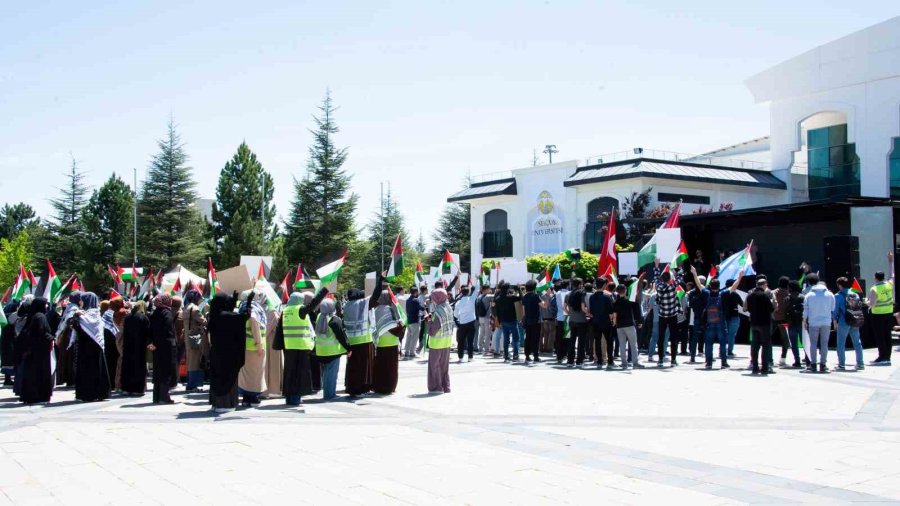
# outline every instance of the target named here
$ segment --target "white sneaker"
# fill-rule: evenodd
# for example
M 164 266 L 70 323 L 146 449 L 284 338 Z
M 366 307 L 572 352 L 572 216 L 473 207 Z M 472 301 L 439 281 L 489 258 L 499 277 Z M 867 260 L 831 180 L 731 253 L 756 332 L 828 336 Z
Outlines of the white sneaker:
M 783 357 L 781 360 L 780 358 L 779 364 L 778 362 L 779 367 L 787 367 L 787 364 L 785 359 Z

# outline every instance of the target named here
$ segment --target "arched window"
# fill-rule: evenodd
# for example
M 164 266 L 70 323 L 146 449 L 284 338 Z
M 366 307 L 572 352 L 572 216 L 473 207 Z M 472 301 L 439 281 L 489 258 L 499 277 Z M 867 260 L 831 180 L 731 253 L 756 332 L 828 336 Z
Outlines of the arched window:
M 587 206 L 587 223 L 600 222 L 605 222 L 606 220 L 601 218 L 602 215 L 606 214 L 608 219 L 608 213 L 613 209 L 618 209 L 619 204 L 617 199 L 609 197 L 601 197 L 590 201 Z
M 487 232 L 493 232 L 507 230 L 507 212 L 500 209 L 495 209 L 488 212 L 484 215 L 484 230 Z

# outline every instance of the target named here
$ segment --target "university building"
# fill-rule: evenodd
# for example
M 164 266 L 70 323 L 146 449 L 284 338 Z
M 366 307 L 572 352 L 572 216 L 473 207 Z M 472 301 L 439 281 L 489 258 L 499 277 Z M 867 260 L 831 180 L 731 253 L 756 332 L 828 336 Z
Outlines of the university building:
M 702 249 L 709 259 L 714 251 L 740 248 L 753 238 L 760 270 L 774 274 L 792 274 L 802 260 L 808 261 L 829 280 L 848 273 L 870 282 L 875 270 L 887 270 L 885 252 L 897 249 L 900 200 L 900 16 L 805 52 L 747 79 L 746 84 L 757 103 L 768 104 L 770 111 L 770 135 L 697 155 L 658 151 L 644 146 L 580 161 L 569 161 L 474 177 L 471 186 L 450 196 L 447 202 L 463 202 L 471 205 L 472 270 L 476 271 L 482 259 L 521 260 L 534 253 L 557 253 L 571 246 L 599 252 L 605 222 L 601 215 L 622 206 L 626 198 L 652 187 L 650 209 L 662 203 L 682 202 L 681 228 L 689 249 Z

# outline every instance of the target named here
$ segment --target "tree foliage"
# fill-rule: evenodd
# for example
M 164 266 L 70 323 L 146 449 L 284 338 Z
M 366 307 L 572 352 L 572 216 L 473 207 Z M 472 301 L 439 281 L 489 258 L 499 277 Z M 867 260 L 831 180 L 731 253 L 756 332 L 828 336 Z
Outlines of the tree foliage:
M 133 214 L 134 195 L 132 189 L 114 173 L 89 199 L 82 215 L 84 238 L 82 248 L 83 269 L 79 269 L 83 274 L 83 279 L 88 289 L 100 291 L 108 287 L 109 279 L 106 268 L 108 264 L 121 264 L 130 266 L 133 258 Z
M 34 250 L 32 241 L 28 230 L 24 230 L 11 239 L 5 238 L 0 239 L 0 294 L 13 284 L 19 272 L 20 264 L 25 266 L 26 271 L 31 268 L 34 256 Z
M 36 217 L 36 213 L 30 205 L 21 202 L 13 205 L 7 204 L 0 208 L 0 239 L 11 239 L 19 233 L 27 229 L 39 226 L 40 220 Z
M 66 172 L 64 181 L 65 185 L 60 188 L 60 196 L 50 201 L 53 212 L 52 218 L 47 225 L 48 234 L 40 244 L 41 249 L 38 253 L 47 258 L 51 258 L 56 268 L 64 272 L 75 272 L 82 264 L 81 246 L 84 242 L 84 237 L 81 220 L 82 211 L 85 205 L 89 189 L 84 182 L 84 172 L 77 166 L 77 162 L 73 157 L 70 169 Z
M 334 115 L 336 109 L 328 92 L 319 108 L 320 114 L 314 117 L 316 129 L 312 130 L 313 143 L 309 150 L 307 173 L 302 180 L 295 180 L 290 214 L 285 224 L 285 249 L 291 264 L 295 265 L 299 262 L 314 267 L 320 267 L 324 260 L 347 248 L 352 249 L 360 246 L 355 243 L 358 232 L 354 225 L 358 196 L 351 191 L 351 177 L 342 167 L 347 158 L 347 148 L 337 148 L 333 137 L 339 132 Z M 350 266 L 345 266 L 345 277 Z
M 205 265 L 209 252 L 208 229 L 196 206 L 197 195 L 191 167 L 185 165 L 188 158 L 174 124 L 170 119 L 166 136 L 158 142 L 158 152 L 152 159 L 138 204 L 139 258 L 145 265 L 149 264 L 161 269 L 168 269 L 180 264 L 196 269 Z
M 632 192 L 630 197 L 625 198 L 622 209 L 626 220 L 642 219 L 646 217 L 651 201 L 652 186 L 642 192 Z M 627 223 L 625 226 L 625 235 L 624 242 L 635 244 L 639 242 L 644 234 L 649 233 L 653 230 L 653 225 L 644 223 Z M 618 237 L 616 242 L 621 242 Z
M 269 253 L 269 243 L 274 240 L 279 232 L 275 223 L 276 209 L 272 202 L 274 198 L 274 181 L 245 142 L 242 141 L 233 157 L 225 165 L 221 171 L 216 192 L 216 201 L 212 208 L 213 232 L 217 250 L 217 263 L 228 266 L 238 264 L 241 255 L 261 255 Z M 265 240 L 263 240 L 263 210 L 265 202 Z M 263 180 L 265 189 L 263 194 Z
M 526 257 L 527 271 L 534 274 L 543 274 L 546 268 L 552 274 L 557 264 L 560 266 L 560 273 L 563 279 L 567 279 L 572 275 L 573 267 L 576 276 L 586 280 L 592 280 L 596 277 L 598 266 L 598 257 L 590 253 L 582 251 L 580 260 L 575 261 L 569 260 L 564 252 L 553 255 L 543 254 L 539 254 Z M 500 277 L 502 278 L 502 262 L 501 265 L 501 273 Z
M 381 209 L 375 211 L 367 227 L 369 248 L 361 263 L 362 273 L 386 270 L 390 261 L 392 249 L 397 236 L 400 235 L 405 254 L 406 263 L 409 263 L 413 250 L 410 246 L 408 235 L 405 229 L 403 217 L 396 202 L 389 190 L 384 198 L 384 205 L 383 214 Z M 358 286 L 362 286 L 363 279 L 358 279 Z
M 470 206 L 466 204 L 447 204 L 439 220 L 438 227 L 433 236 L 434 244 L 430 260 L 431 265 L 440 265 L 444 251 L 449 250 L 460 255 L 460 267 L 465 271 L 469 270 L 471 262 L 470 227 Z

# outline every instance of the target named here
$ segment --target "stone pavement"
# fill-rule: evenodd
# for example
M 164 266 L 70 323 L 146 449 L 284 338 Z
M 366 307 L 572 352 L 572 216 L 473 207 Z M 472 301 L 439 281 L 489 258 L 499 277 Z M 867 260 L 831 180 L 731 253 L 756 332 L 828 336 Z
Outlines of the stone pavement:
M 326 403 L 310 398 L 302 408 L 285 408 L 282 398 L 265 401 L 262 406 L 216 417 L 208 411 L 204 394 L 176 395 L 176 406 L 153 406 L 148 399 L 116 398 L 102 403 L 76 404 L 72 391 L 57 391 L 50 406 L 27 407 L 16 404 L 8 387 L 0 391 L 0 504 L 156 504 L 180 501 L 192 504 L 385 504 L 639 504 L 844 503 L 849 502 L 900 503 L 900 371 L 896 368 L 868 368 L 863 372 L 808 374 L 786 369 L 771 377 L 750 377 L 746 359 L 734 360 L 734 369 L 705 371 L 694 365 L 623 372 L 568 369 L 545 363 L 532 367 L 476 357 L 475 362 L 451 365 L 452 395 L 425 395 L 426 365 L 421 361 L 402 362 L 400 385 L 395 396 Z M 747 347 L 738 347 L 738 356 L 747 357 Z

